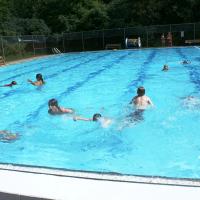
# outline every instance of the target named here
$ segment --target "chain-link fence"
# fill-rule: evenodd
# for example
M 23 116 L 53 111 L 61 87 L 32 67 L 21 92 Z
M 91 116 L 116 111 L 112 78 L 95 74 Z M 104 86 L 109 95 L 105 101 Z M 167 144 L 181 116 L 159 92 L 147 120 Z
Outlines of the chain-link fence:
M 102 50 L 106 49 L 107 45 L 117 44 L 120 48 L 125 49 L 125 42 L 126 38 L 134 39 L 140 37 L 141 39 L 142 47 L 158 47 L 162 46 L 161 39 L 161 35 L 164 34 L 166 38 L 168 32 L 172 32 L 172 38 L 173 46 L 181 46 L 190 45 L 185 42 L 188 40 L 194 41 L 193 45 L 198 43 L 198 40 L 200 40 L 200 22 L 198 23 L 176 24 L 165 25 L 145 26 L 141 26 L 124 28 L 112 29 L 108 29 L 93 31 L 76 32 L 59 34 L 57 35 L 43 36 L 45 35 L 19 36 L 0 36 L 0 54 L 6 61 L 10 61 L 20 59 L 42 55 L 46 55 L 54 53 L 53 48 L 57 48 L 63 53 L 67 52 L 84 51 Z

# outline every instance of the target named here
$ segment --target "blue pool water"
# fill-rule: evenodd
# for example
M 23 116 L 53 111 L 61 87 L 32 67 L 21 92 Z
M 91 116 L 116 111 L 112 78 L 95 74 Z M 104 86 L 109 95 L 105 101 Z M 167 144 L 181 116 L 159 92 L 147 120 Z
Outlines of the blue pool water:
M 15 80 L 20 84 L 11 88 L 0 87 L 0 130 L 9 130 L 20 135 L 19 139 L 9 143 L 0 141 L 0 162 L 69 169 L 104 172 L 115 172 L 124 174 L 147 175 L 188 178 L 200 178 L 200 79 L 200 49 L 195 47 L 189 48 L 174 48 L 158 49 L 111 51 L 63 54 L 12 65 L 5 68 L 0 68 L 0 86 Z M 61 106 L 74 108 L 77 114 L 85 117 L 89 117 L 98 112 L 107 117 L 111 118 L 113 122 L 109 128 L 102 128 L 98 123 L 92 122 L 74 121 L 68 116 L 49 116 L 47 102 L 52 98 L 57 98 Z M 146 110 L 144 114 L 144 120 L 135 124 L 128 124 L 126 118 L 132 109 L 128 104 L 136 93 L 137 87 L 142 85 L 146 88 L 146 95 L 150 96 L 155 105 L 153 109 Z M 27 79 L 35 80 L 35 73 L 42 73 L 46 82 L 43 87 L 35 87 L 27 83 Z M 166 62 L 171 69 L 167 72 L 161 72 L 162 67 Z M 187 65 L 179 64 L 183 59 L 192 60 L 191 64 Z M 192 95 L 196 98 L 188 101 L 187 97 Z

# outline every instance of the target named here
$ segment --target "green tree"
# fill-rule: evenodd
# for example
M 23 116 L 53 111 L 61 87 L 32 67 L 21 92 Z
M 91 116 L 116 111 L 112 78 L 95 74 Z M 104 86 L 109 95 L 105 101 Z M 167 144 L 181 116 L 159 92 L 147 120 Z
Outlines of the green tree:
M 73 31 L 77 31 L 98 29 L 120 27 L 124 27 L 138 25 L 171 24 L 173 23 L 196 22 L 200 21 L 200 14 L 199 10 L 200 4 L 200 0 L 164 0 L 166 1 L 158 0 L 0 0 L 0 34 L 8 35 L 19 34 L 39 34 L 58 33 Z
M 9 1 L 1 0 L 0 1 L 0 34 L 4 35 L 6 32 L 6 26 L 5 28 L 4 23 L 6 23 L 10 17 L 11 16 L 10 9 L 10 3 Z
M 130 0 L 113 0 L 109 5 L 108 10 L 108 14 L 110 18 L 110 27 L 121 27 L 139 25 L 148 25 L 153 24 L 158 21 L 160 16 L 159 12 L 161 5 L 161 1 L 157 0 L 135 0 L 134 2 Z
M 81 30 L 87 30 L 100 29 L 107 28 L 109 20 L 109 18 L 107 14 L 107 10 L 105 5 L 97 1 L 90 1 L 92 2 L 88 5 L 85 6 L 87 7 L 82 8 L 82 16 L 80 20 L 78 28 Z
M 160 19 L 159 23 L 162 24 L 168 24 L 190 22 L 192 21 L 193 7 L 192 9 L 193 4 L 196 4 L 193 2 L 198 2 L 199 0 L 194 1 L 190 0 L 175 0 L 177 1 L 171 0 L 166 0 L 162 2 L 160 12 Z M 198 20 L 200 19 L 195 19 Z

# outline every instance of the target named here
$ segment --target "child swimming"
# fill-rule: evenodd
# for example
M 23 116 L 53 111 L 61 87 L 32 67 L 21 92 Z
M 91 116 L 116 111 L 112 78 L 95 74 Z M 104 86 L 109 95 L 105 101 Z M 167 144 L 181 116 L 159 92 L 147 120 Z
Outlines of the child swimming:
M 55 99 L 50 99 L 48 103 L 49 108 L 48 113 L 52 115 L 66 114 L 70 114 L 74 113 L 74 110 L 70 108 L 65 108 L 61 107 L 58 105 L 58 101 Z
M 11 87 L 18 84 L 17 83 L 16 81 L 12 81 L 11 83 L 7 84 L 6 84 L 0 87 Z
M 16 140 L 18 138 L 18 134 L 16 133 L 11 133 L 10 131 L 4 130 L 0 130 L 0 141 L 3 142 L 10 142 Z
M 191 62 L 192 61 L 184 60 L 180 63 L 183 64 L 190 64 Z
M 76 121 L 78 120 L 87 121 L 100 122 L 100 123 L 103 128 L 107 128 L 112 122 L 112 120 L 108 118 L 102 117 L 103 116 L 99 113 L 95 113 L 97 114 L 94 114 L 92 118 L 86 118 L 78 116 L 76 116 L 73 118 L 75 122 Z
M 44 81 L 42 75 L 43 74 L 36 74 L 36 80 L 34 83 L 32 80 L 28 79 L 27 81 L 33 85 L 36 86 L 40 86 L 46 83 Z
M 183 107 L 188 109 L 196 111 L 200 109 L 200 99 L 198 97 L 194 96 L 188 96 L 183 98 L 181 99 L 183 99 L 182 102 Z
M 169 66 L 165 64 L 162 69 L 162 71 L 168 71 L 169 70 Z

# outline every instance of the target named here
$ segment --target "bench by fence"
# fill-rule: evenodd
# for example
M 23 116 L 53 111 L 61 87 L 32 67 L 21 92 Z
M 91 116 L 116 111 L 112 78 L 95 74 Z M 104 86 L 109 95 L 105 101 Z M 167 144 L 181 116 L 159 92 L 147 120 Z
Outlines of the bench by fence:
M 195 44 L 200 43 L 200 39 L 197 39 L 193 40 L 185 40 L 185 44 Z
M 105 49 L 110 50 L 117 49 L 121 49 L 121 44 L 106 44 Z

